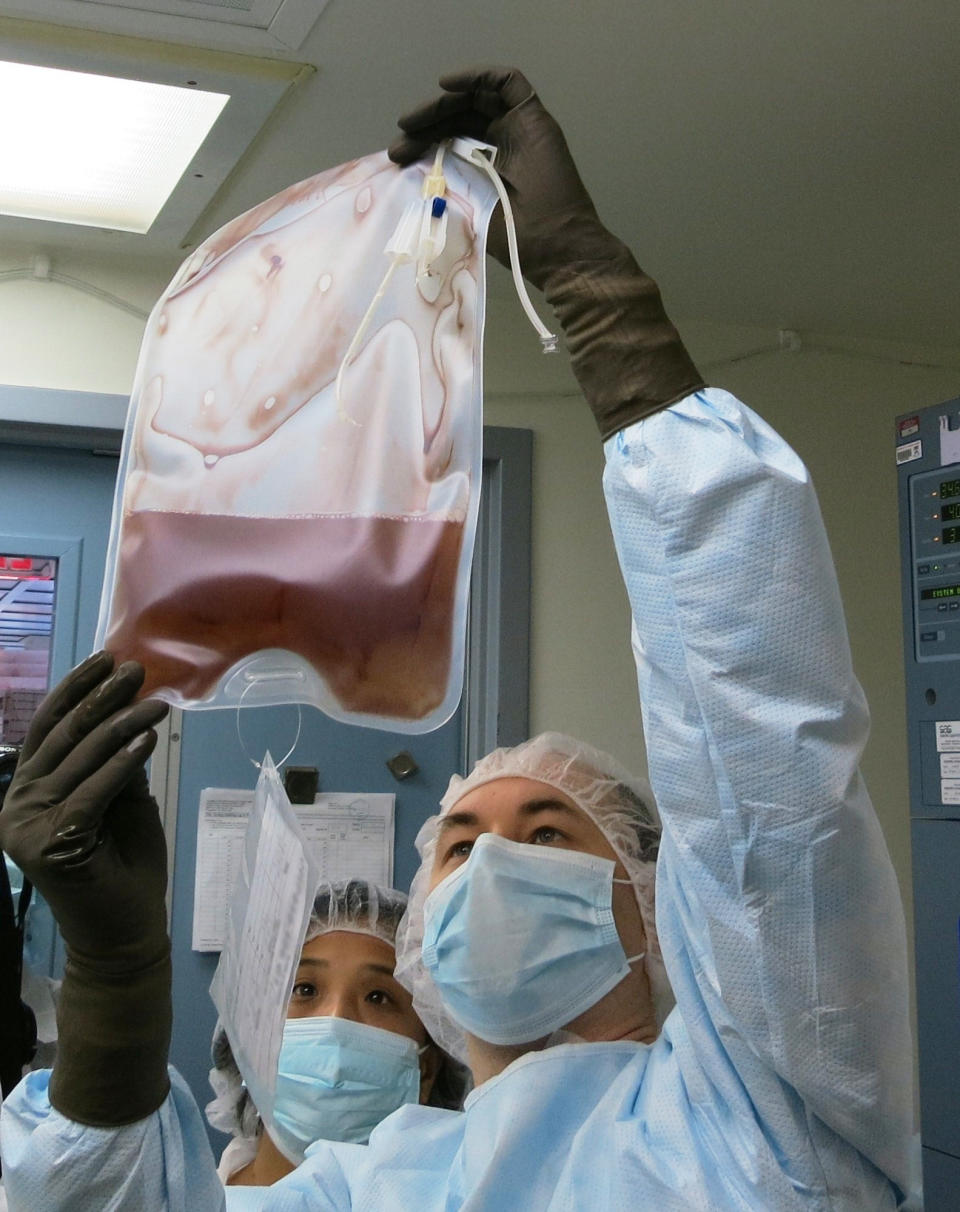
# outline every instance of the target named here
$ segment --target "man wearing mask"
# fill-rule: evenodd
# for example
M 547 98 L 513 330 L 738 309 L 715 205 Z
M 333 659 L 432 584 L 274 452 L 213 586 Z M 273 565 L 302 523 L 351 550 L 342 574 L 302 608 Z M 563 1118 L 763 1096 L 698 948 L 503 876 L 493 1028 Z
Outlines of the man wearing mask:
M 867 710 L 852 671 L 833 566 L 809 477 L 800 460 L 761 419 L 725 391 L 706 388 L 664 312 L 656 286 L 599 220 L 556 124 L 518 71 L 481 68 L 442 79 L 442 95 L 403 120 L 392 158 L 405 164 L 453 133 L 491 141 L 514 207 L 524 272 L 556 309 L 581 386 L 604 439 L 606 504 L 630 602 L 650 773 L 664 827 L 661 834 L 644 787 L 604 754 L 551 734 L 485 758 L 465 781 L 457 779 L 418 839 L 423 860 L 398 945 L 398 972 L 435 1041 L 471 1063 L 476 1086 L 462 1115 L 409 1105 L 382 1122 L 365 1146 L 322 1142 L 262 1200 L 269 1212 L 321 1210 L 662 1209 L 850 1212 L 906 1206 L 912 1121 L 905 936 L 896 878 L 856 764 L 867 735 Z M 90 954 L 91 922 L 76 886 L 86 864 L 148 822 L 127 812 L 122 789 L 144 761 L 161 707 L 130 703 L 139 673 L 96 659 L 53 695 L 15 785 L 2 840 L 49 897 L 84 975 L 70 1066 L 54 1069 L 49 1104 L 21 1086 L 4 1121 L 5 1166 L 22 1207 L 149 1209 L 219 1208 L 195 1113 L 177 1080 L 168 1094 L 166 1067 L 162 882 L 135 897 L 143 925 L 104 954 Z M 142 1084 L 113 1116 L 96 1096 L 98 988 L 121 971 L 139 1010 L 123 1041 L 141 1060 Z M 123 1202 L 85 1159 L 110 1148 L 144 1173 L 143 1203 Z M 78 1176 L 66 1196 L 43 1168 L 55 1152 Z M 442 1007 L 459 1026 L 446 1038 L 434 1022 Z M 493 230 L 488 247 L 504 260 L 502 232 Z M 97 887 L 118 882 L 115 862 Z

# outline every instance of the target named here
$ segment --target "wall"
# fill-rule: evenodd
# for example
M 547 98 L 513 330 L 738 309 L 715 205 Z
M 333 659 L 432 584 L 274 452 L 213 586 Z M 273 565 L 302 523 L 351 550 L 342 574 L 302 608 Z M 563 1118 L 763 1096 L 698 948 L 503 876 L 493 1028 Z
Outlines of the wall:
M 129 393 L 145 318 L 177 266 L 163 264 L 147 270 L 100 258 L 57 258 L 49 267 L 50 274 L 84 284 L 82 290 L 61 280 L 16 277 L 22 271 L 30 272 L 33 258 L 24 254 L 0 252 L 0 383 L 105 393 Z M 96 292 L 127 302 L 130 310 L 123 309 Z
M 840 347 L 824 338 L 807 337 L 800 352 L 778 352 L 776 331 L 691 323 L 682 325 L 692 352 L 711 381 L 740 395 L 786 436 L 811 468 L 832 542 L 847 613 L 856 668 L 873 707 L 873 736 L 863 764 L 909 905 L 909 846 L 892 418 L 897 414 L 960 395 L 960 351 L 898 349 L 861 342 Z M 585 736 L 636 767 L 643 765 L 639 712 L 629 646 L 629 615 L 604 517 L 600 485 L 602 455 L 595 428 L 562 355 L 544 357 L 501 273 L 493 273 L 486 342 L 487 418 L 491 423 L 529 427 L 535 431 L 532 675 L 532 729 L 556 728 Z M 0 382 L 112 392 L 129 391 L 143 322 L 106 302 L 53 281 L 4 281 L 3 271 L 16 263 L 0 263 Z M 55 264 L 53 271 L 89 281 L 147 311 L 175 267 L 162 265 L 149 272 L 79 261 Z

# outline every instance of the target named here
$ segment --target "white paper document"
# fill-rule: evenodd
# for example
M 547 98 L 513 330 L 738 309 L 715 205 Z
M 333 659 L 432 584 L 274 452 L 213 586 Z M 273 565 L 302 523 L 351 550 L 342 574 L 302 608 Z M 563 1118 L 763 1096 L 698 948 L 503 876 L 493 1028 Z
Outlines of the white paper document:
M 229 899 L 240 872 L 244 845 L 244 837 L 255 792 L 223 789 L 205 789 L 201 792 L 198 822 L 192 948 L 198 951 L 220 950 L 225 940 Z
M 294 805 L 293 809 L 317 866 L 320 880 L 337 881 L 358 877 L 390 888 L 393 881 L 394 824 L 395 796 L 391 793 L 368 794 L 333 793 L 317 796 L 312 805 Z
M 318 872 L 318 880 L 337 881 L 360 877 L 385 886 L 392 886 L 395 800 L 394 794 L 333 793 L 317 795 L 313 804 L 291 806 Z M 192 948 L 200 952 L 221 950 L 226 937 L 228 904 L 242 867 L 245 831 L 254 799 L 254 791 L 208 788 L 201 792 L 198 826 Z

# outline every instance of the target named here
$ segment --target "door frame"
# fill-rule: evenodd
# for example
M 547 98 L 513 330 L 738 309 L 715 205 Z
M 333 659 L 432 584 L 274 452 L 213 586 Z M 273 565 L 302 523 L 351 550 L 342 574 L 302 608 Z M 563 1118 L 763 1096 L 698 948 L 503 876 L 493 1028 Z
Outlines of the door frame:
M 516 745 L 529 737 L 529 697 L 532 491 L 533 432 L 528 429 L 488 426 L 483 429 L 483 481 L 470 590 L 463 695 L 463 734 L 461 750 L 466 773 L 480 757 L 500 746 Z

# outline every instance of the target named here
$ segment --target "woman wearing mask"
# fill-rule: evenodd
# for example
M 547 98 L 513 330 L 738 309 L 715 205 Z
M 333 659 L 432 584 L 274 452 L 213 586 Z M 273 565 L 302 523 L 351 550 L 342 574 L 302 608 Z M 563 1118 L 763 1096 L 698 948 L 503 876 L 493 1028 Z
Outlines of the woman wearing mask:
M 271 1129 L 267 1129 L 249 1094 L 223 1027 L 219 1023 L 213 1037 L 210 1081 L 217 1097 L 205 1108 L 210 1125 L 233 1136 L 220 1158 L 218 1173 L 225 1186 L 269 1186 L 291 1172 L 304 1158 L 306 1148 L 317 1139 L 365 1143 L 379 1122 L 407 1102 L 459 1110 L 466 1087 L 466 1071 L 435 1045 L 412 1007 L 412 997 L 394 978 L 396 932 L 408 901 L 404 893 L 357 879 L 335 884 L 325 882 L 318 888 L 292 990 L 278 1064 L 278 1077 Z

